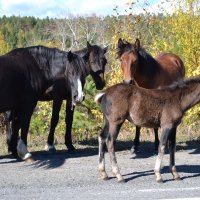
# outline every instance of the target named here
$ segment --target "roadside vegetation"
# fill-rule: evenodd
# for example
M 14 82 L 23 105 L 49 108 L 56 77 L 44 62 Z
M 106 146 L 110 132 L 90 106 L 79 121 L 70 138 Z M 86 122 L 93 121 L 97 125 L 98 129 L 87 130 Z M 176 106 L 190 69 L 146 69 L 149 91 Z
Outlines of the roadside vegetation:
M 119 61 L 116 57 L 116 48 L 119 37 L 131 42 L 135 42 L 135 38 L 139 38 L 144 48 L 154 56 L 159 53 L 166 52 L 172 52 L 180 56 L 184 62 L 186 69 L 186 77 L 200 75 L 200 0 L 176 0 L 171 7 L 171 13 L 167 12 L 162 4 L 159 6 L 160 12 L 155 14 L 148 10 L 148 1 L 144 1 L 144 5 L 142 14 L 134 14 L 134 7 L 138 5 L 138 1 L 127 1 L 127 8 L 124 15 L 120 15 L 117 7 L 113 9 L 113 13 L 109 16 L 101 17 L 95 15 L 89 16 L 78 16 L 66 15 L 66 17 L 54 19 L 48 18 L 42 19 L 31 17 L 24 17 L 16 16 L 8 17 L 4 16 L 0 18 L 0 56 L 15 48 L 39 45 L 43 45 L 51 47 L 56 47 L 66 51 L 72 50 L 77 50 L 86 47 L 86 41 L 103 46 L 108 46 L 106 72 L 107 87 L 114 84 L 122 81 L 121 68 L 120 70 Z M 86 97 L 82 106 L 76 107 L 73 126 L 73 140 L 78 144 L 84 141 L 97 141 L 97 136 L 102 126 L 103 121 L 101 112 L 99 106 L 95 104 L 93 99 L 97 91 L 91 77 L 88 77 L 85 89 Z M 49 129 L 52 102 L 39 102 L 32 118 L 29 134 L 30 146 L 45 145 Z M 179 143 L 187 143 L 188 140 L 198 140 L 200 136 L 199 134 L 200 118 L 200 106 L 198 105 L 188 112 L 178 130 L 177 139 Z M 62 144 L 64 140 L 65 128 L 65 104 L 63 104 L 58 127 L 56 129 L 56 144 Z M 123 127 L 120 140 L 132 140 L 134 136 L 135 128 L 127 122 Z M 154 137 L 150 130 L 142 129 L 141 141 L 153 141 Z M 5 132 L 3 115 L 2 114 L 0 119 L 1 123 L 1 142 L 5 143 Z M 163 4 L 169 2 L 168 0 L 163 0 Z

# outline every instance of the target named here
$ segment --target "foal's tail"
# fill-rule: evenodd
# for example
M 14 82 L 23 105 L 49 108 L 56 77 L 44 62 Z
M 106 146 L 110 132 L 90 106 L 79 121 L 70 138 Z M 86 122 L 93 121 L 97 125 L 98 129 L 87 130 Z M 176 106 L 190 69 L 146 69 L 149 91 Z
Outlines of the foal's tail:
M 94 100 L 96 103 L 101 103 L 101 100 L 103 96 L 104 96 L 106 92 L 104 91 L 102 92 L 101 92 L 95 95 Z

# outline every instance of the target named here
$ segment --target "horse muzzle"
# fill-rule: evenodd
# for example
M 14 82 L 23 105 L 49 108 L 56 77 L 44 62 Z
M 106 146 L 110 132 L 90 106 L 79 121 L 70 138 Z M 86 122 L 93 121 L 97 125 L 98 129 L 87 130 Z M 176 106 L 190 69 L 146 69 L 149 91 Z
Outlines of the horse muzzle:
M 132 84 L 133 82 L 133 80 L 129 79 L 131 80 L 123 80 L 123 83 L 128 84 Z
M 81 95 L 75 96 L 74 95 L 73 104 L 74 106 L 79 105 L 84 101 L 85 97 L 86 96 L 82 93 Z

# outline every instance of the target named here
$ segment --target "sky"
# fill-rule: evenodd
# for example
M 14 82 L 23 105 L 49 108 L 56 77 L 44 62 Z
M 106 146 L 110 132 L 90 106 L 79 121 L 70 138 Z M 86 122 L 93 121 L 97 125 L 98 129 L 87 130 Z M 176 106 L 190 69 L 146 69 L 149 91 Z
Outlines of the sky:
M 0 16 L 4 15 L 9 16 L 15 15 L 16 16 L 32 16 L 42 18 L 46 18 L 47 16 L 51 18 L 55 18 L 66 17 L 70 15 L 81 16 L 79 15 L 85 16 L 95 14 L 98 16 L 105 16 L 117 13 L 112 10 L 117 6 L 117 10 L 120 14 L 124 14 L 128 7 L 127 3 L 133 1 L 125 0 L 0 0 Z M 142 8 L 146 7 L 153 12 L 159 12 L 158 5 L 163 0 L 137 0 L 140 2 L 133 6 L 134 12 L 138 13 L 142 12 Z M 148 6 L 145 6 L 144 2 L 148 2 Z

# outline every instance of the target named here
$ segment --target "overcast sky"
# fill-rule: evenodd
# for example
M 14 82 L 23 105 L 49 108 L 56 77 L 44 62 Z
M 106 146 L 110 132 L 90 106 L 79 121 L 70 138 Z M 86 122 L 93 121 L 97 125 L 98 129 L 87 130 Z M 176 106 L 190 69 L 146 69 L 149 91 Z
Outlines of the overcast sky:
M 116 13 L 112 10 L 118 5 L 118 12 L 123 13 L 128 8 L 127 3 L 132 1 L 126 0 L 0 0 L 0 16 L 4 15 L 9 16 L 15 15 L 16 16 L 33 16 L 41 18 L 44 18 L 48 16 L 51 18 L 57 17 L 55 18 L 66 16 L 70 14 L 77 15 L 88 15 L 95 14 L 99 16 L 111 15 Z M 141 12 L 143 7 L 145 6 L 144 1 L 148 2 L 149 6 L 148 7 L 150 11 L 154 12 L 158 12 L 158 8 L 157 5 L 163 0 L 139 0 L 140 3 L 137 4 L 133 7 L 136 13 Z

